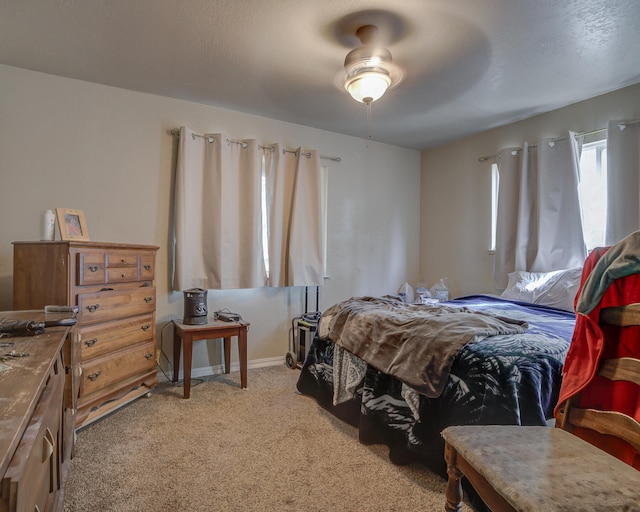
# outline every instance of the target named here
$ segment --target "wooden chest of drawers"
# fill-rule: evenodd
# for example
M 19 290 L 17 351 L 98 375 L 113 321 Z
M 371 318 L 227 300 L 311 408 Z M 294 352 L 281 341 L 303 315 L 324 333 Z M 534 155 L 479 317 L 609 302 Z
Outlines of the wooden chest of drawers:
M 69 349 L 67 336 L 68 328 L 47 328 L 44 334 L 14 338 L 2 338 L 3 342 L 10 344 L 12 349 L 27 356 L 4 361 L 11 368 L 0 373 L 0 417 L 2 421 L 0 432 L 0 511 L 13 512 L 51 511 L 62 509 L 64 485 L 73 446 L 73 430 L 65 420 L 67 413 L 72 413 L 73 402 L 67 402 L 64 393 L 71 375 L 65 355 Z M 0 318 L 41 321 L 50 319 L 40 311 L 25 312 L 0 312 Z
M 155 263 L 156 246 L 76 241 L 14 242 L 13 309 L 40 309 L 47 305 L 79 305 L 78 325 L 74 331 L 81 348 L 78 407 L 75 428 L 84 426 L 130 401 L 145 394 L 157 383 L 155 306 L 156 302 Z

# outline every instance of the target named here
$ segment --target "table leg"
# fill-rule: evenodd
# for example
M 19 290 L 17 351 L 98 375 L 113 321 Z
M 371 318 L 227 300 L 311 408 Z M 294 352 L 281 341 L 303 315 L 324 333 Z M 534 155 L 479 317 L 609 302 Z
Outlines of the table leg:
M 178 382 L 179 372 L 180 358 L 181 346 L 182 342 L 181 338 L 177 332 L 177 328 L 174 327 L 173 354 L 173 382 Z
M 241 379 L 241 388 L 246 389 L 247 387 L 247 330 L 246 326 L 240 330 L 238 336 L 238 342 L 239 356 Z
M 224 365 L 225 373 L 228 374 L 230 373 L 231 347 L 231 337 L 225 337 L 224 340 Z
M 461 471 L 457 467 L 457 453 L 453 447 L 447 443 L 445 445 L 445 458 L 447 465 L 448 480 L 445 489 L 445 495 L 446 499 L 445 510 L 447 512 L 460 512 L 462 509 L 463 492 L 461 483 L 463 475 Z
M 184 398 L 187 399 L 190 397 L 191 366 L 192 366 L 192 350 L 193 340 L 191 335 L 187 333 L 184 333 L 183 342 L 183 347 L 184 361 L 183 365 L 184 381 L 183 388 L 184 386 Z

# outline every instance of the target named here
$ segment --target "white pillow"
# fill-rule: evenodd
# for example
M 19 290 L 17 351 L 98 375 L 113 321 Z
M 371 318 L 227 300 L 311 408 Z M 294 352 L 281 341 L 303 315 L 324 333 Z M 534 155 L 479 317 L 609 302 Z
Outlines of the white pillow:
M 582 266 L 570 269 L 547 272 L 535 272 L 517 271 L 510 273 L 507 287 L 501 295 L 506 298 L 548 306 L 574 312 L 574 300 L 580 284 L 582 272 Z

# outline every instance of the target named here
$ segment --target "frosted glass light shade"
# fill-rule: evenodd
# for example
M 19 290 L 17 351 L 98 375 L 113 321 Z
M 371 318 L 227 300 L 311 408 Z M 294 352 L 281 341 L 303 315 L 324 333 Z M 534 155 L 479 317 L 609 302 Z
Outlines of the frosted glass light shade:
M 355 100 L 364 103 L 370 103 L 382 97 L 391 84 L 391 79 L 388 74 L 374 71 L 364 71 L 353 76 L 346 81 L 345 88 Z

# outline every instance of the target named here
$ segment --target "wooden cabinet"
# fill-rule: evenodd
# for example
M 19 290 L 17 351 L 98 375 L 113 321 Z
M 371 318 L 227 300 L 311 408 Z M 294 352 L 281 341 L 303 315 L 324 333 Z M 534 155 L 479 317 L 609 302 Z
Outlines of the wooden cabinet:
M 46 333 L 37 336 L 16 338 L 2 338 L 2 343 L 10 346 L 3 348 L 2 354 L 14 350 L 24 356 L 8 359 L 3 363 L 10 368 L 0 372 L 0 415 L 2 426 L 0 430 L 0 512 L 25 512 L 58 510 L 62 508 L 64 483 L 73 446 L 73 430 L 64 418 L 73 414 L 72 403 L 67 401 L 69 395 L 65 395 L 66 383 L 70 379 L 72 364 L 66 357 L 72 353 L 67 327 L 46 328 Z M 0 319 L 46 320 L 43 311 L 32 312 L 0 312 Z
M 79 392 L 77 405 L 76 428 L 84 426 L 134 399 L 144 395 L 157 383 L 156 360 L 156 313 L 155 262 L 156 246 L 76 241 L 56 241 L 52 242 L 14 242 L 13 309 L 40 309 L 47 305 L 79 305 L 78 324 L 73 333 L 80 347 Z

